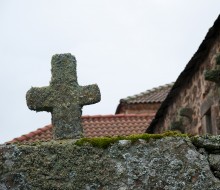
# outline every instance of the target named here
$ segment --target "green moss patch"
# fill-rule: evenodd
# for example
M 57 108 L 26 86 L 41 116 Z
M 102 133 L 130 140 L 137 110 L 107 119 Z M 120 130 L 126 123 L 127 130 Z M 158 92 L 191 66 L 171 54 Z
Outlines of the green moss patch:
M 149 141 L 151 139 L 159 139 L 167 137 L 190 137 L 190 135 L 188 134 L 184 134 L 174 130 L 175 131 L 167 131 L 161 134 L 150 134 L 146 133 L 142 134 L 135 134 L 127 136 L 123 136 L 105 137 L 83 138 L 82 138 L 78 140 L 71 139 L 59 140 L 53 140 L 45 142 L 46 141 L 26 142 L 27 143 L 19 142 L 13 143 L 20 147 L 37 147 L 44 146 L 48 147 L 48 146 L 52 147 L 60 145 L 60 146 L 64 146 L 68 144 L 76 145 L 78 146 L 82 146 L 88 144 L 90 144 L 95 147 L 102 148 L 108 148 L 111 144 L 115 143 L 120 140 L 130 140 L 132 144 L 133 143 L 140 139 L 147 141 Z
M 220 53 L 216 58 L 216 64 L 219 65 L 220 65 Z
M 116 142 L 120 140 L 131 140 L 132 143 L 136 142 L 138 139 L 142 139 L 147 141 L 151 139 L 160 139 L 166 137 L 188 137 L 188 135 L 187 134 L 183 134 L 176 131 L 166 131 L 165 133 L 161 134 L 146 134 L 148 133 L 142 134 L 136 134 L 128 136 L 107 137 L 89 138 L 83 138 L 78 140 L 75 144 L 79 146 L 81 146 L 88 143 L 92 145 L 93 146 L 101 148 L 106 148 L 111 144 Z
M 216 69 L 217 70 L 206 70 L 204 74 L 205 78 L 205 80 L 212 81 L 210 82 L 220 83 L 220 76 L 219 78 L 220 74 L 220 70 Z

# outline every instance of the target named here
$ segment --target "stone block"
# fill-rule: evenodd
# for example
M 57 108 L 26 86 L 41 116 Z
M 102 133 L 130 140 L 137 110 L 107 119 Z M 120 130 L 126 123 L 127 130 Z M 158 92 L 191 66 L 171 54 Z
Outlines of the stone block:
M 206 157 L 198 152 L 187 137 L 168 137 L 159 139 L 153 139 L 144 143 L 138 141 L 134 143 L 128 143 L 123 149 L 118 142 L 111 144 L 105 149 L 94 147 L 88 144 L 77 146 L 73 140 L 54 141 L 41 143 L 17 145 L 0 145 L 0 188 L 3 190 L 14 189 L 18 190 L 61 189 L 67 189 L 82 190 L 86 189 L 95 190 L 116 190 L 120 189 L 127 190 L 140 190 L 173 189 L 177 190 L 188 189 L 193 190 L 204 189 L 215 190 L 220 189 L 220 181 L 215 177 L 210 169 L 209 163 Z

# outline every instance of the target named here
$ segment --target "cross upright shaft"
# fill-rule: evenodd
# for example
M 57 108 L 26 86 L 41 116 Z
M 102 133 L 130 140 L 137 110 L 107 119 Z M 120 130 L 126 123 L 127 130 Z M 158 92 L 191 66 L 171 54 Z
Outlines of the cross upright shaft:
M 56 139 L 79 138 L 83 136 L 83 129 L 81 124 L 82 106 L 92 104 L 99 102 L 101 98 L 99 87 L 95 84 L 86 86 L 79 86 L 77 81 L 76 66 L 76 61 L 75 57 L 70 54 L 57 54 L 52 57 L 51 63 L 52 67 L 51 71 L 52 75 L 50 85 L 45 87 L 33 87 L 27 92 L 26 97 L 28 107 L 32 110 L 39 111 L 46 111 L 51 112 L 52 116 L 52 123 L 54 127 L 53 132 L 53 137 Z

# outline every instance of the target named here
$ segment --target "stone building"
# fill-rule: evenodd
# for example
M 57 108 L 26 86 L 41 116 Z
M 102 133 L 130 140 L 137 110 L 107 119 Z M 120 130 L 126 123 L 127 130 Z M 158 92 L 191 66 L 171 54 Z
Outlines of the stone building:
M 198 49 L 179 76 L 173 86 L 167 97 L 164 101 L 156 114 L 155 118 L 146 132 L 151 133 L 160 133 L 166 130 L 178 130 L 186 133 L 195 134 L 204 134 L 208 133 L 213 135 L 220 134 L 220 109 L 219 107 L 220 99 L 220 38 L 220 15 L 209 30 L 205 38 Z

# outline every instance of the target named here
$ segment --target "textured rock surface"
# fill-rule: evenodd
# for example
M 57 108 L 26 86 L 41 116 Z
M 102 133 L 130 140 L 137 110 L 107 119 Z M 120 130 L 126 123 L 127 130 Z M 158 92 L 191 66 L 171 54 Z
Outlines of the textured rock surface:
M 32 88 L 28 91 L 26 96 L 27 102 L 29 109 L 39 111 L 46 111 L 51 112 L 52 116 L 52 123 L 54 127 L 53 136 L 56 139 L 79 138 L 83 136 L 83 129 L 81 125 L 81 120 L 82 110 L 81 110 L 83 106 L 99 102 L 101 98 L 100 91 L 97 85 L 79 86 L 77 81 L 76 66 L 76 61 L 75 57 L 70 54 L 58 54 L 53 56 L 51 61 L 52 69 L 51 68 L 52 76 L 50 86 L 38 88 L 36 87 Z
M 206 135 L 205 136 L 201 136 L 193 137 L 192 140 L 193 144 L 197 147 L 200 148 L 204 148 L 210 153 L 220 153 L 220 135 L 216 136 Z
M 220 183 L 219 179 L 215 177 L 210 169 L 207 153 L 204 148 L 200 148 L 200 154 L 189 138 L 177 137 L 168 137 L 160 139 L 150 139 L 148 143 L 144 140 L 139 140 L 134 143 L 127 140 L 122 140 L 111 145 L 105 149 L 93 147 L 89 144 L 80 146 L 76 146 L 74 140 L 56 141 L 27 145 L 2 145 L 0 148 L 0 189 L 55 189 L 98 190 L 124 190 L 133 189 L 137 190 L 141 189 L 154 190 L 162 189 L 166 190 L 211 189 L 215 190 L 220 189 Z

